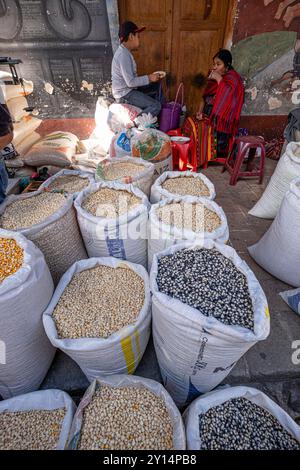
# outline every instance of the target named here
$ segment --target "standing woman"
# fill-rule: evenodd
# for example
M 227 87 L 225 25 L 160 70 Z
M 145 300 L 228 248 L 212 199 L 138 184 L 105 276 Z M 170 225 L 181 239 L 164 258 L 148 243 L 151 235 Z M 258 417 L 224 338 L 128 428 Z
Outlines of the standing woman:
M 200 80 L 199 86 L 205 87 L 197 115 L 186 119 L 183 132 L 193 138 L 196 144 L 197 158 L 198 166 L 206 166 L 209 161 L 213 161 L 217 158 L 226 158 L 232 146 L 234 138 L 238 130 L 239 119 L 244 101 L 244 88 L 242 80 L 240 76 L 234 69 L 232 65 L 232 57 L 231 52 L 225 49 L 221 49 L 213 58 L 213 67 L 206 81 Z

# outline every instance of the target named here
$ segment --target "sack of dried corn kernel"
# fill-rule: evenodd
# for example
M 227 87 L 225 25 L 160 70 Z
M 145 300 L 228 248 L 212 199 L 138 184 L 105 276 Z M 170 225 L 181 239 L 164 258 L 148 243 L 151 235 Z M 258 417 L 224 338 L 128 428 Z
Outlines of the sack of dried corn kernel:
M 215 189 L 213 184 L 206 176 L 201 173 L 197 173 L 189 171 L 179 172 L 181 171 L 166 171 L 156 180 L 151 189 L 151 203 L 154 204 L 159 202 L 163 199 L 178 196 L 178 197 L 185 196 L 204 197 L 212 200 L 215 199 L 216 195 Z
M 68 438 L 73 419 L 76 409 L 76 405 L 68 394 L 60 390 L 52 389 L 54 390 L 42 390 L 22 395 L 0 402 L 0 446 L 1 450 L 64 450 L 67 443 Z
M 33 145 L 23 158 L 26 164 L 32 166 L 51 165 L 64 167 L 72 165 L 72 157 L 74 157 L 79 139 L 73 134 L 69 132 L 60 131 L 56 131 L 49 134 L 41 139 Z
M 142 266 L 109 257 L 105 258 L 94 258 L 77 262 L 65 273 L 57 287 L 52 299 L 43 316 L 44 327 L 49 339 L 54 346 L 59 348 L 76 362 L 90 381 L 100 376 L 120 373 L 133 374 L 144 354 L 150 335 L 151 311 L 151 301 L 148 274 Z
M 111 256 L 145 266 L 147 266 L 147 231 L 149 204 L 147 197 L 138 189 L 131 185 L 122 184 L 117 182 L 101 182 L 89 186 L 88 188 L 79 194 L 74 203 L 81 232 L 89 257 L 96 257 Z
M 95 181 L 113 181 L 126 184 L 131 184 L 145 193 L 149 198 L 155 168 L 153 164 L 145 161 L 141 159 L 137 160 L 136 158 L 128 157 L 121 158 L 108 158 L 97 165 Z
M 163 199 L 160 203 L 152 205 L 149 213 L 148 232 L 148 269 L 150 270 L 154 255 L 166 249 L 183 241 L 200 241 L 206 239 L 211 239 L 223 243 L 227 243 L 229 238 L 229 230 L 226 216 L 222 208 L 216 203 L 205 198 L 187 196 L 183 197 L 171 197 L 167 199 Z
M 249 212 L 250 215 L 261 218 L 270 219 L 274 219 L 279 210 L 284 197 L 289 188 L 291 182 L 300 175 L 300 142 L 290 142 L 287 146 L 285 153 L 281 157 L 273 174 L 268 185 L 263 194 L 257 203 Z
M 137 450 L 184 450 L 186 446 L 185 432 L 181 415 L 171 397 L 161 384 L 153 380 L 137 376 L 116 375 L 111 377 L 101 378 L 94 381 L 86 391 L 75 414 L 70 434 L 68 449 L 87 449 L 100 450 L 104 449 Z
M 0 229 L 0 394 L 4 399 L 38 389 L 46 374 L 54 356 L 55 352 L 45 333 L 42 322 L 42 314 L 50 301 L 53 293 L 53 282 L 44 258 L 41 252 L 34 244 L 19 233 Z

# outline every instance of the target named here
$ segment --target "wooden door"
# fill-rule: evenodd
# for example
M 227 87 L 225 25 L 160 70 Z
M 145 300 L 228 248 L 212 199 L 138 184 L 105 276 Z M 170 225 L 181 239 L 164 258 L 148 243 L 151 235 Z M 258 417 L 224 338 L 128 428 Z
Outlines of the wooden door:
M 119 8 L 120 22 L 128 20 L 134 21 L 138 26 L 146 26 L 146 31 L 141 34 L 141 49 L 135 54 L 139 74 L 150 73 L 160 69 L 168 72 L 171 98 L 174 98 L 176 90 L 182 80 L 185 87 L 185 101 L 190 112 L 195 112 L 198 107 L 200 96 L 199 90 L 192 86 L 193 77 L 200 72 L 206 74 L 212 64 L 212 57 L 224 43 L 226 27 L 232 0 L 119 0 Z
M 127 21 L 132 21 L 140 27 L 146 26 L 146 30 L 140 35 L 140 39 L 141 45 L 139 51 L 134 53 L 138 68 L 139 75 L 146 74 L 161 70 L 170 71 L 172 32 L 172 10 L 173 0 L 119 0 L 119 11 L 120 23 Z

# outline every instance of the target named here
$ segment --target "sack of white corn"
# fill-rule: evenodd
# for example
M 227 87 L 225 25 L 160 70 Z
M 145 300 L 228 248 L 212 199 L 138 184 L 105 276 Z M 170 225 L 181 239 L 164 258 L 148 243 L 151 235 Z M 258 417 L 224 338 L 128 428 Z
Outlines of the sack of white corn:
M 130 157 L 124 157 L 122 158 L 108 158 L 97 165 L 96 176 L 95 175 L 96 181 L 115 181 L 126 184 L 131 184 L 145 193 L 149 198 L 155 168 L 154 165 L 143 160 Z
M 227 243 L 229 236 L 228 222 L 225 214 L 222 208 L 216 203 L 205 198 L 185 196 L 187 197 L 175 197 L 167 199 L 163 199 L 159 204 L 152 205 L 149 215 L 148 230 L 148 269 L 152 268 L 151 267 L 153 256 L 171 246 L 186 240 L 191 242 L 200 241 L 204 239 L 211 239 L 223 243 Z
M 24 117 L 28 115 L 26 110 L 24 109 L 28 107 L 28 103 L 26 98 L 21 96 L 21 97 L 14 98 L 10 99 L 7 103 L 7 106 L 12 117 L 15 122 L 19 121 Z
M 197 396 L 214 388 L 228 375 L 238 360 L 256 343 L 267 338 L 270 330 L 269 310 L 265 295 L 259 283 L 245 262 L 241 260 L 234 249 L 224 244 L 220 244 L 212 240 L 204 240 L 201 244 L 188 242 L 173 246 L 161 253 L 154 256 L 150 277 L 150 284 L 152 295 L 152 311 L 154 344 L 160 369 L 165 386 L 178 406 L 185 406 Z
M 193 450 L 300 450 L 300 428 L 286 412 L 266 395 L 262 392 L 256 389 L 244 386 L 237 386 L 225 388 L 208 393 L 198 398 L 188 407 L 183 416 L 186 428 L 187 449 Z
M 46 332 L 51 343 L 71 357 L 80 367 L 90 381 L 100 376 L 121 373 L 133 374 L 145 351 L 150 336 L 151 306 L 149 278 L 145 269 L 141 266 L 111 258 L 93 258 L 75 263 L 62 278 L 49 305 L 43 315 L 43 321 Z
M 187 171 L 183 172 L 175 171 L 168 171 L 164 173 L 156 180 L 151 189 L 151 203 L 154 204 L 159 202 L 163 199 L 178 196 L 184 196 L 205 197 L 212 200 L 216 197 L 215 189 L 213 184 L 204 174 Z
M 172 154 L 171 154 L 162 160 L 157 162 L 158 161 L 152 161 L 152 162 L 154 165 L 155 169 L 154 173 L 154 177 L 153 181 L 154 181 L 162 175 L 163 173 L 168 172 L 173 170 L 173 161 Z
M 19 154 L 22 159 L 31 148 L 33 145 L 39 141 L 41 137 L 36 131 L 32 132 L 23 139 L 22 141 L 18 143 L 17 149 Z
M 109 127 L 115 134 L 120 133 L 124 129 L 125 129 L 129 126 L 133 126 L 134 119 L 140 114 L 142 110 L 135 106 L 125 103 L 120 104 L 114 103 L 109 106 L 107 117 L 107 123 Z M 99 126 L 99 119 L 96 115 L 96 122 Z
M 127 185 L 115 182 L 109 182 L 105 183 L 98 183 L 91 185 L 85 190 L 79 194 L 74 203 L 81 232 L 89 257 L 100 257 L 111 256 L 145 266 L 147 266 L 147 230 L 149 203 L 147 197 L 139 189 L 135 188 L 131 185 Z
M 0 230 L 0 397 L 7 398 L 38 389 L 46 374 L 54 356 L 55 351 L 48 339 L 43 328 L 42 317 L 43 312 L 49 303 L 53 294 L 53 282 L 44 258 L 39 249 L 22 235 L 15 232 Z
M 66 197 L 64 194 L 45 192 L 41 190 L 36 192 L 17 196 L 13 195 L 8 197 L 0 207 L 0 227 L 7 230 L 13 230 L 23 234 L 37 245 L 44 255 L 53 278 L 56 285 L 60 278 L 74 262 L 86 258 L 87 256 L 76 218 L 76 213 L 73 206 L 73 196 Z
M 186 448 L 185 432 L 181 416 L 171 397 L 160 383 L 142 377 L 117 375 L 95 380 L 86 391 L 75 414 L 71 430 L 68 448 L 80 450 L 183 450 Z
M 74 157 L 79 139 L 73 133 L 61 131 L 56 131 L 44 137 L 34 144 L 24 157 L 25 163 L 32 166 L 51 165 L 64 167 L 72 165 L 72 157 Z
M 0 402 L 0 450 L 64 450 L 67 443 L 68 438 L 76 408 L 75 404 L 68 394 L 59 390 L 44 390 L 26 394 Z
M 95 182 L 93 174 L 74 170 L 62 170 L 44 182 L 40 187 L 41 190 L 64 192 L 76 198 L 79 193 L 85 189 L 91 184 Z
M 23 85 L 19 84 L 15 85 L 16 84 L 5 84 L 4 86 L 6 102 L 14 98 L 23 97 L 25 97 L 29 95 L 33 92 L 33 83 L 32 81 L 24 80 L 23 78 Z
M 269 219 L 275 218 L 284 197 L 289 188 L 291 182 L 300 175 L 300 143 L 292 142 L 288 144 L 285 154 L 280 159 L 268 185 L 261 198 L 249 212 L 249 214 L 257 217 Z
M 296 287 L 300 287 L 300 240 L 299 236 L 300 232 L 300 176 L 290 184 L 290 188 L 285 196 L 275 219 L 268 230 L 256 244 L 248 248 L 249 253 L 255 261 L 267 271 L 277 278 L 290 285 Z
M 14 135 L 12 143 L 15 146 L 19 153 L 19 146 L 21 146 L 23 141 L 28 138 L 28 136 L 32 133 L 39 127 L 42 122 L 41 120 L 35 117 L 29 115 L 24 117 L 18 123 L 14 124 Z

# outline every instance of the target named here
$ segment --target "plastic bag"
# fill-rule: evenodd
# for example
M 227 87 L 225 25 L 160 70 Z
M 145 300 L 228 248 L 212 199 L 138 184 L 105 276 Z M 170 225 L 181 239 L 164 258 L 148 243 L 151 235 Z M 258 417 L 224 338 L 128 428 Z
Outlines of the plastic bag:
M 126 185 L 115 182 L 106 182 L 91 185 L 85 190 L 79 194 L 74 203 L 81 232 L 89 257 L 107 257 L 111 256 L 129 261 L 147 267 L 147 230 L 149 203 L 147 197 L 139 190 L 132 185 Z M 129 212 L 115 219 L 111 218 L 99 217 L 94 216 L 85 210 L 82 206 L 84 199 L 101 188 L 106 188 L 124 190 L 131 192 L 141 199 L 141 204 Z

